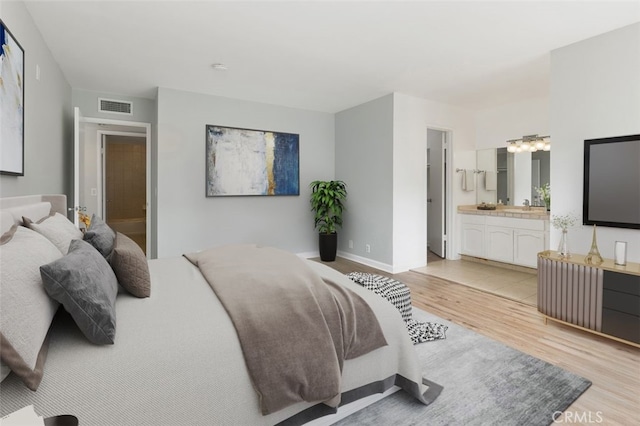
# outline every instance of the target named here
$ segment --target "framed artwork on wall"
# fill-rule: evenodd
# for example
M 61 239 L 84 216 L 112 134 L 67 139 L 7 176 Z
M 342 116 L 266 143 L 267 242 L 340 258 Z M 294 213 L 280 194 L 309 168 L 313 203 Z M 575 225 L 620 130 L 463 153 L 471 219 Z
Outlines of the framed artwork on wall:
M 24 176 L 24 51 L 1 19 L 0 22 L 0 147 L 0 174 L 19 176 Z
M 206 125 L 206 197 L 231 196 L 299 195 L 299 135 L 295 134 L 271 131 L 246 129 L 211 125 Z

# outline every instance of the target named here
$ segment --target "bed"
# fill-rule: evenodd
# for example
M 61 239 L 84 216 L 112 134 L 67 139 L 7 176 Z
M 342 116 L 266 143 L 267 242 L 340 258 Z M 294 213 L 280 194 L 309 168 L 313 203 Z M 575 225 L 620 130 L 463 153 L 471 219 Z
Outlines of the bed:
M 247 367 L 236 329 L 223 304 L 195 264 L 185 257 L 149 260 L 150 297 L 136 297 L 119 286 L 115 303 L 116 326 L 112 344 L 91 343 L 65 308 L 56 308 L 48 334 L 48 351 L 37 390 L 30 390 L 15 372 L 9 373 L 0 384 L 0 417 L 33 403 L 37 413 L 45 417 L 66 414 L 76 415 L 82 425 L 256 425 L 301 424 L 334 412 L 331 407 L 318 401 L 297 402 L 266 415 L 262 415 L 260 402 Z M 314 273 L 349 290 L 364 300 L 375 314 L 387 344 L 358 357 L 344 361 L 340 385 L 342 406 L 398 386 L 415 396 L 415 404 L 430 403 L 442 388 L 422 377 L 421 368 L 399 312 L 388 301 L 356 284 L 338 272 L 320 263 L 302 260 Z M 16 197 L 0 199 L 0 223 L 3 235 L 16 225 L 21 226 L 25 217 L 36 223 L 56 213 L 66 216 L 66 197 L 62 195 Z M 3 287 L 1 294 L 3 312 L 9 311 L 7 293 Z M 3 369 L 6 369 L 5 351 L 2 347 Z M 3 257 L 9 253 L 4 245 Z M 30 235 L 23 229 L 20 234 Z

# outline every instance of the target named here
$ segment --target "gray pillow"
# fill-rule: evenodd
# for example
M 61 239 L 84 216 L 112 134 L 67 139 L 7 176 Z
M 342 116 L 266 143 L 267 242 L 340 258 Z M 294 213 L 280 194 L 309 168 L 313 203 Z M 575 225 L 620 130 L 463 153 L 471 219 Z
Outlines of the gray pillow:
M 43 287 L 39 266 L 63 257 L 58 248 L 43 236 L 22 226 L 15 225 L 0 238 L 0 358 L 2 362 L 2 376 L 6 376 L 8 368 L 23 381 L 28 388 L 35 391 L 38 387 L 42 378 L 47 346 L 47 333 L 59 303 L 48 296 Z
M 139 246 L 132 240 L 124 234 L 117 232 L 115 246 L 109 261 L 121 286 L 128 292 L 137 297 L 142 298 L 150 296 L 150 276 L 148 264 L 145 254 Z
M 103 219 L 93 214 L 91 220 L 90 225 L 85 233 L 84 240 L 91 244 L 94 247 L 106 258 L 110 256 L 114 246 L 116 234 L 104 221 Z
M 67 255 L 58 260 L 40 267 L 44 288 L 51 298 L 60 302 L 69 313 L 85 336 L 92 342 L 96 344 L 113 344 L 116 330 L 116 316 L 115 305 L 118 288 L 117 278 L 110 266 L 100 253 L 84 240 L 72 240 Z

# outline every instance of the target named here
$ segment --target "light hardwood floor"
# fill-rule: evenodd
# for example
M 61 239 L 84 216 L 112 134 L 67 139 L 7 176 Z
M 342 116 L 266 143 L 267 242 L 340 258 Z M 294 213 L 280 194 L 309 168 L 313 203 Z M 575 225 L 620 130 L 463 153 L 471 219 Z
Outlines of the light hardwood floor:
M 542 316 L 535 307 L 442 279 L 413 272 L 390 274 L 339 257 L 335 262 L 322 262 L 343 273 L 356 271 L 374 273 L 391 277 L 407 284 L 411 290 L 413 305 L 440 317 L 466 327 L 509 346 L 575 373 L 592 381 L 593 385 L 558 418 L 557 423 L 574 424 L 640 425 L 640 349 L 550 321 L 545 325 Z
M 412 271 L 453 281 L 486 292 L 533 306 L 537 306 L 537 275 L 535 269 L 525 268 L 511 269 L 504 266 L 498 266 L 478 261 L 462 260 L 440 260 L 429 262 L 423 267 L 412 269 Z

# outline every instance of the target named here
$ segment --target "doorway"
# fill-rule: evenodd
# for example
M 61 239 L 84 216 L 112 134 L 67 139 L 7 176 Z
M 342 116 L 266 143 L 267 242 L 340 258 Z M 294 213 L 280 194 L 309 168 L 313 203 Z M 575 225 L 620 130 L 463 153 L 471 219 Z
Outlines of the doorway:
M 126 235 L 139 245 L 146 254 L 146 174 L 146 138 L 142 136 L 120 132 L 98 132 L 101 137 L 102 169 L 102 214 L 105 221 L 113 230 Z
M 448 190 L 447 181 L 448 167 L 447 159 L 448 141 L 450 136 L 448 131 L 434 128 L 427 128 L 427 135 L 427 228 L 427 264 L 447 257 L 447 194 Z
M 141 142 L 144 147 L 144 179 L 137 179 L 137 189 L 142 184 L 144 197 L 142 204 L 137 200 L 138 211 L 142 205 L 144 219 L 139 219 L 138 213 L 131 213 L 121 219 L 134 219 L 124 227 L 124 235 L 135 234 L 143 234 L 132 239 L 140 244 L 148 259 L 153 254 L 152 249 L 156 237 L 151 231 L 151 153 L 151 124 L 147 123 L 97 118 L 83 117 L 77 106 L 74 110 L 74 187 L 73 202 L 74 206 L 71 210 L 86 212 L 90 217 L 93 213 L 109 222 L 110 218 L 106 217 L 110 212 L 105 212 L 106 201 L 105 170 L 103 150 L 104 138 L 110 136 L 125 136 L 134 137 L 136 146 Z M 79 227 L 78 214 L 74 214 L 74 221 Z M 144 226 L 144 233 L 138 232 L 140 226 Z

